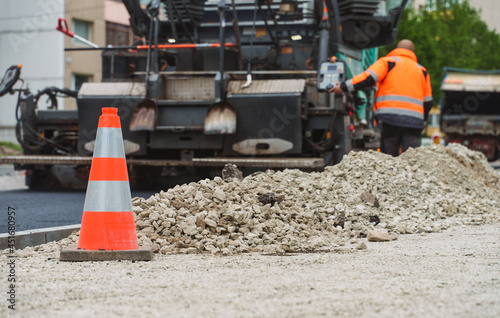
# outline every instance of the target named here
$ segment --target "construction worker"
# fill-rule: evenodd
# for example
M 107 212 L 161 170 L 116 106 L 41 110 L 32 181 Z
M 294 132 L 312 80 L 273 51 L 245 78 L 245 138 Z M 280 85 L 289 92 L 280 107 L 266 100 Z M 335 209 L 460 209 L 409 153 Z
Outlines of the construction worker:
M 417 63 L 417 58 L 414 52 L 414 44 L 409 40 L 405 39 L 400 41 L 395 49 L 386 56 L 379 59 L 365 71 L 349 80 L 341 83 L 328 91 L 338 94 L 360 90 L 377 84 L 377 88 L 374 99 L 374 114 L 381 129 L 381 151 L 392 156 L 399 156 L 401 146 L 404 153 L 410 147 L 415 148 L 420 146 L 420 136 L 432 105 L 432 95 L 430 77 L 425 68 Z

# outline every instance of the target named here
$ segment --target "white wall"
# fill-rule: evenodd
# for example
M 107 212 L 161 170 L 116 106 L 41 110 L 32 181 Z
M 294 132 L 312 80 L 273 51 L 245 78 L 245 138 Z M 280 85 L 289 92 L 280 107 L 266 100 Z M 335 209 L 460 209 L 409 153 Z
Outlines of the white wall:
M 495 30 L 500 34 L 500 19 L 498 18 L 500 15 L 500 0 L 468 0 L 469 4 L 474 8 L 480 12 L 481 19 L 486 22 L 490 30 Z M 416 9 L 418 9 L 424 6 L 427 0 L 411 0 L 412 3 Z
M 481 11 L 480 13 L 482 20 L 486 22 L 490 30 L 491 29 L 495 29 L 497 33 L 500 33 L 500 21 L 499 17 L 500 13 L 500 0 L 469 0 L 469 4 L 476 9 Z
M 49 86 L 63 87 L 64 79 L 64 35 L 56 30 L 57 21 L 59 17 L 64 17 L 64 0 L 0 0 L 0 71 L 2 78 L 6 69 L 12 65 L 23 64 L 21 76 L 34 94 L 42 88 Z M 0 100 L 0 141 L 9 141 L 16 142 L 14 133 L 15 119 L 15 110 L 17 95 L 4 95 Z M 16 87 L 20 86 L 19 82 Z

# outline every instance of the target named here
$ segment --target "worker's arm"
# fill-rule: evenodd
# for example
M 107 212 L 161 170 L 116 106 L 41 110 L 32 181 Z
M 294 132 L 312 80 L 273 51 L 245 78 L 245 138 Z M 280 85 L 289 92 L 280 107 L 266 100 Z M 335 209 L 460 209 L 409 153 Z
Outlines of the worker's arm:
M 339 84 L 335 87 L 328 91 L 333 92 L 336 94 L 340 94 L 343 92 L 352 92 L 356 90 L 361 90 L 375 85 L 379 81 L 384 79 L 389 69 L 389 64 L 392 61 L 388 61 L 383 58 L 378 60 L 364 72 L 356 76 L 349 80 L 343 82 Z
M 425 79 L 424 96 L 424 120 L 427 121 L 429 113 L 433 105 L 432 91 L 430 77 L 430 76 L 425 69 L 424 72 Z

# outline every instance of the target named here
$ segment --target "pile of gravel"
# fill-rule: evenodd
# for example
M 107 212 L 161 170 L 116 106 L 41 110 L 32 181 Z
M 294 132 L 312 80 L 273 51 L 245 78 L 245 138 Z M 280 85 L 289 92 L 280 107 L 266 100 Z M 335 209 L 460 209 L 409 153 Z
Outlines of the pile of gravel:
M 322 172 L 307 173 L 299 170 L 257 172 L 243 179 L 235 166 L 227 165 L 220 177 L 182 185 L 156 194 L 147 199 L 137 197 L 132 199 L 139 245 L 151 246 L 155 253 L 214 253 L 227 255 L 248 252 L 278 253 L 329 250 L 342 246 L 366 248 L 363 238 L 372 230 L 397 234 L 438 232 L 456 225 L 476 225 L 500 221 L 500 176 L 495 173 L 481 153 L 472 151 L 458 144 L 444 146 L 433 146 L 411 149 L 396 158 L 377 152 L 351 152 L 336 166 L 328 167 Z M 33 248 L 42 252 L 49 252 L 77 242 L 78 237 L 76 233 L 65 240 Z
M 204 252 L 228 254 L 247 252 L 279 253 L 329 249 L 351 243 L 357 245 L 369 230 L 386 231 L 394 234 L 439 232 L 454 225 L 491 223 L 500 220 L 500 177 L 494 173 L 483 155 L 455 143 L 446 147 L 438 146 L 422 147 L 408 151 L 396 158 L 377 152 L 350 152 L 339 165 L 326 168 L 324 172 L 308 173 L 298 170 L 270 171 L 256 173 L 243 179 L 237 175 L 223 179 L 218 177 L 178 186 L 150 197 L 133 199 L 133 209 L 136 215 L 136 224 L 140 245 L 152 245 L 153 251 L 161 253 L 197 253 Z

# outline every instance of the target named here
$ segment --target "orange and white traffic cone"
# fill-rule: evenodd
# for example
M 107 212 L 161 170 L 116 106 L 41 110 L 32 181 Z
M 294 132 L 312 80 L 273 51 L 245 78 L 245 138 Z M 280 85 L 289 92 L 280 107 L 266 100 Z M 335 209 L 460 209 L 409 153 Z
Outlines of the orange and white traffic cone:
M 99 120 L 94 152 L 90 172 L 86 195 L 78 245 L 61 251 L 61 260 L 73 261 L 96 260 L 115 260 L 119 259 L 142 260 L 150 260 L 152 256 L 151 248 L 139 248 L 136 234 L 134 216 L 132 209 L 130 189 L 120 119 L 117 113 L 117 108 L 104 107 Z

